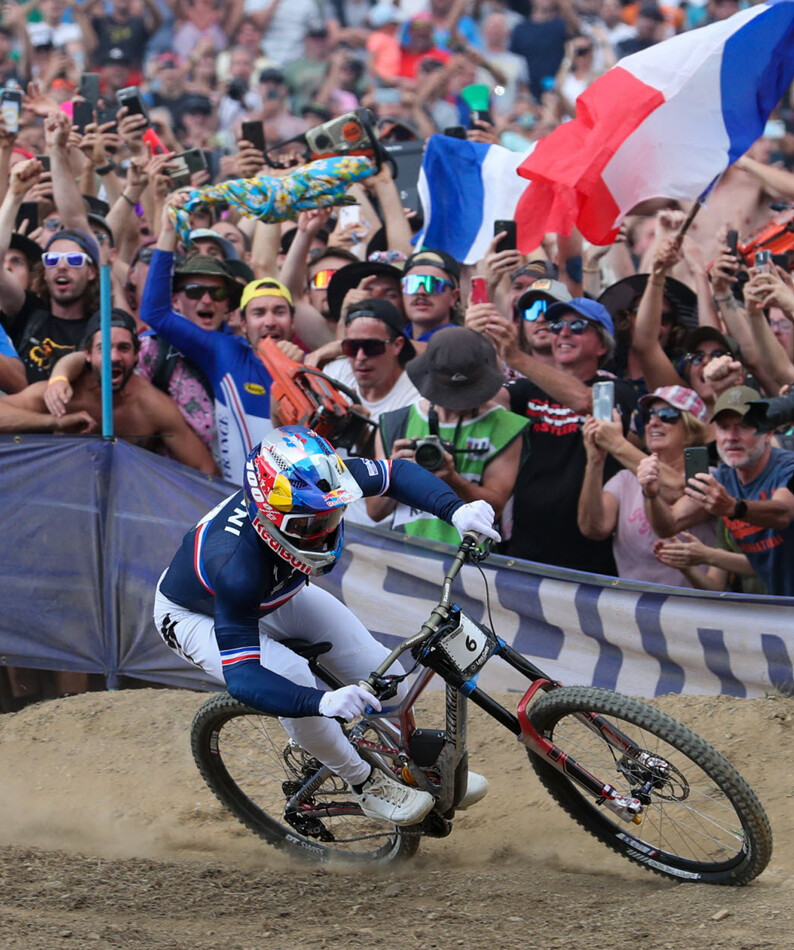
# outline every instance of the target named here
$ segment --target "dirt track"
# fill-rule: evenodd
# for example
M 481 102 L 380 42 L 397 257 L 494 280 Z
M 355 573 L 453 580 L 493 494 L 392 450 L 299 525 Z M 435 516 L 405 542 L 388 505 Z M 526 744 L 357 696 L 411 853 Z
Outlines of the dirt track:
M 613 855 L 575 826 L 541 789 L 517 745 L 475 709 L 471 715 L 471 760 L 492 781 L 488 799 L 458 819 L 450 838 L 424 842 L 416 859 L 398 868 L 375 872 L 342 873 L 289 864 L 223 812 L 194 769 L 187 742 L 190 719 L 204 697 L 177 691 L 139 690 L 112 694 L 96 693 L 40 704 L 0 718 L 0 838 L 5 846 L 0 859 L 0 947 L 30 950 L 95 947 L 155 950 L 298 950 L 320 948 L 565 948 L 736 950 L 788 950 L 794 901 L 793 698 L 736 701 L 727 698 L 665 697 L 658 704 L 709 739 L 736 764 L 763 800 L 775 833 L 775 854 L 768 870 L 749 887 L 739 889 L 668 883 Z M 430 726 L 438 725 L 439 694 L 426 698 Z

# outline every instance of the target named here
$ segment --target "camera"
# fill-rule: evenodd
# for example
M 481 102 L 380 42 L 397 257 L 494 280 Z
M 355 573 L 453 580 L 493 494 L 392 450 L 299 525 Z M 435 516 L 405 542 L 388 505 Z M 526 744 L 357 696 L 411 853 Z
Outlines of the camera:
M 426 470 L 434 472 L 444 464 L 444 452 L 450 452 L 454 454 L 456 450 L 453 444 L 444 441 L 437 435 L 429 435 L 421 439 L 411 441 L 411 447 L 415 452 L 415 462 Z
M 226 92 L 227 97 L 231 99 L 242 103 L 245 96 L 248 91 L 248 87 L 247 83 L 239 79 L 233 79 L 228 84 Z
M 783 396 L 768 398 L 761 398 L 748 403 L 750 407 L 744 416 L 744 422 L 755 427 L 757 432 L 770 432 L 782 425 L 794 421 L 794 391 Z

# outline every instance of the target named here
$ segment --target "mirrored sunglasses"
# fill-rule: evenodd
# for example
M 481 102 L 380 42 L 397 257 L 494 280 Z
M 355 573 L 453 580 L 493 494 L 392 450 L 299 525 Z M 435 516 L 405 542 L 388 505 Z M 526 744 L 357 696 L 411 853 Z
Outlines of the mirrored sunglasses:
M 447 289 L 454 289 L 454 284 L 450 281 L 446 279 L 431 275 L 410 274 L 401 279 L 401 284 L 403 292 L 408 295 L 413 295 L 423 291 L 427 294 L 432 295 L 440 295 Z
M 373 262 L 383 262 L 388 263 L 403 262 L 407 259 L 405 254 L 397 250 L 388 250 L 386 251 L 375 251 L 369 254 L 368 261 Z
M 75 268 L 83 266 L 92 261 L 89 255 L 83 252 L 55 252 L 50 251 L 42 253 L 42 261 L 45 267 L 50 268 L 56 267 L 62 259 L 65 259 L 67 265 Z
M 682 413 L 681 410 L 671 406 L 664 406 L 650 409 L 645 412 L 645 418 L 647 422 L 654 416 L 661 422 L 668 425 L 672 425 L 678 422 L 681 418 Z
M 581 318 L 571 320 L 559 320 L 549 324 L 549 328 L 554 335 L 560 335 L 566 326 L 571 334 L 578 335 L 584 334 L 589 327 L 592 326 L 591 321 Z
M 317 272 L 311 280 L 311 287 L 315 289 L 326 289 L 335 273 L 338 272 L 334 269 L 325 269 Z
M 149 264 L 153 256 L 154 248 L 150 247 L 141 248 L 137 256 L 137 260 L 145 264 Z
M 342 342 L 342 351 L 345 356 L 349 358 L 355 357 L 359 351 L 363 351 L 365 357 L 373 357 L 383 355 L 386 351 L 386 344 L 394 340 L 390 340 L 386 341 L 374 338 L 368 338 L 364 339 L 344 339 Z
M 545 313 L 550 305 L 550 301 L 543 299 L 535 301 L 528 307 L 522 309 L 521 318 L 526 321 L 533 322 L 537 320 L 541 317 L 545 317 Z
M 194 283 L 190 283 L 182 287 L 179 292 L 183 293 L 191 300 L 196 301 L 202 299 L 205 294 L 208 294 L 212 300 L 217 302 L 226 300 L 228 297 L 228 289 L 224 286 L 213 286 Z
M 732 354 L 728 351 L 719 349 L 708 353 L 699 350 L 689 354 L 688 359 L 694 365 L 700 365 L 723 356 L 729 356 Z

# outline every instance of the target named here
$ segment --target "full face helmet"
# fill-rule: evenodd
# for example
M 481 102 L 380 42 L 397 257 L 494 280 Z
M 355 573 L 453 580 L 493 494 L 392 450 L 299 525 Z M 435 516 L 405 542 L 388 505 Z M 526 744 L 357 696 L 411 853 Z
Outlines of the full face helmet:
M 243 477 L 247 512 L 258 535 L 271 549 L 305 574 L 315 576 L 328 573 L 339 557 L 343 546 L 343 516 L 346 506 L 362 497 L 361 489 L 329 442 L 305 426 L 286 426 L 273 431 L 248 456 Z

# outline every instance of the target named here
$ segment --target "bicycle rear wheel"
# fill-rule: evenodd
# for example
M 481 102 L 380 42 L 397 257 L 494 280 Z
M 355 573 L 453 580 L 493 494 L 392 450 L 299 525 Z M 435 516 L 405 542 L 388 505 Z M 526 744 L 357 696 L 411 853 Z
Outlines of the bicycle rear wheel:
M 292 743 L 277 719 L 263 714 L 222 693 L 211 698 L 201 706 L 193 720 L 191 742 L 194 759 L 207 784 L 222 804 L 248 828 L 276 847 L 298 857 L 323 862 L 336 861 L 349 864 L 386 863 L 411 856 L 418 848 L 420 836 L 417 832 L 363 816 L 349 787 L 338 776 L 329 776 L 303 805 L 300 812 L 285 816 L 286 801 L 320 768 L 320 763 Z
M 543 785 L 572 818 L 607 846 L 649 870 L 682 881 L 735 885 L 746 884 L 765 870 L 772 854 L 772 833 L 764 811 L 755 794 L 731 763 L 692 731 L 665 714 L 640 701 L 607 690 L 585 687 L 562 687 L 545 695 L 530 708 L 529 719 L 538 732 L 575 760 L 601 782 L 611 784 L 621 796 L 638 797 L 645 802 L 641 825 L 625 822 L 531 750 L 528 756 Z M 579 716 L 583 713 L 597 713 L 654 759 L 623 754 Z

